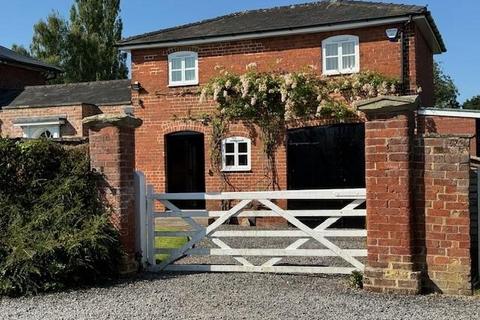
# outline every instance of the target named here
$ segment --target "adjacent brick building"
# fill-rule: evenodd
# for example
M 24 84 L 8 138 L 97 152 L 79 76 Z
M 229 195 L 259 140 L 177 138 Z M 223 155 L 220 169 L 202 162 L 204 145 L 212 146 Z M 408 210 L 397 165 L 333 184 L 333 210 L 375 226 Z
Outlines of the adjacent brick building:
M 82 118 L 101 113 L 117 114 L 124 112 L 125 108 L 131 105 L 131 98 L 130 79 L 122 80 L 102 81 L 55 85 L 33 86 L 27 86 L 20 90 L 11 90 L 12 94 L 8 99 L 4 96 L 4 102 L 0 112 L 1 128 L 0 132 L 3 136 L 14 137 L 37 138 L 43 135 L 48 137 L 59 138 L 87 138 L 88 132 L 82 123 Z
M 28 85 L 40 85 L 45 84 L 47 80 L 55 78 L 57 74 L 61 72 L 62 70 L 56 67 L 35 59 L 21 55 L 13 51 L 2 46 L 0 46 L 0 100 L 2 93 L 2 89 L 21 89 Z

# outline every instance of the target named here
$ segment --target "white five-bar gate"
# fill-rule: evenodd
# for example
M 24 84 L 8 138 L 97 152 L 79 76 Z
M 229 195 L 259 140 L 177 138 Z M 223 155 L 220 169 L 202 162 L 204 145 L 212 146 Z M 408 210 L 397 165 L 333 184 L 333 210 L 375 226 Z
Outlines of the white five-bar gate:
M 312 190 L 257 192 L 191 193 L 173 194 L 155 193 L 149 185 L 146 189 L 146 207 L 140 210 L 140 245 L 145 264 L 149 271 L 231 272 L 267 272 L 290 273 L 325 273 L 348 274 L 355 270 L 363 271 L 365 265 L 357 258 L 367 256 L 367 249 L 344 249 L 327 238 L 347 238 L 366 237 L 366 229 L 332 229 L 331 226 L 343 217 L 362 217 L 366 215 L 366 210 L 357 208 L 365 202 L 365 189 Z M 253 228 L 238 230 L 218 230 L 233 217 L 282 217 L 289 222 L 290 227 L 283 227 L 278 230 L 266 230 Z M 335 199 L 350 200 L 347 205 L 340 209 L 298 210 L 286 210 L 275 204 L 275 200 L 300 200 L 324 200 Z M 262 238 L 292 238 L 290 245 L 283 249 L 261 248 L 232 248 L 226 242 L 225 238 L 252 238 L 260 243 Z M 229 210 L 221 211 L 197 210 L 183 210 L 172 204 L 175 200 L 231 201 L 235 204 Z M 286 257 L 339 257 L 346 261 L 348 266 L 303 265 L 279 264 Z M 234 258 L 235 264 L 181 264 L 181 258 L 188 256 L 228 256 Z M 188 237 L 188 241 L 183 246 L 173 249 L 155 248 L 155 237 Z M 183 219 L 189 226 L 188 230 L 177 230 L 156 231 L 156 228 L 164 230 L 162 220 L 166 218 L 174 218 Z M 312 217 L 326 219 L 316 227 L 312 229 L 298 219 L 304 217 Z M 301 248 L 311 241 L 320 243 L 321 249 L 311 249 Z M 249 259 L 253 257 L 268 257 L 268 261 L 255 265 Z M 198 248 L 199 243 L 208 239 L 215 248 Z M 197 218 L 209 218 L 210 223 L 206 226 L 198 223 Z M 167 257 L 162 261 L 156 261 L 156 254 L 162 254 Z M 251 209 L 254 201 L 262 209 Z M 165 210 L 155 211 L 159 207 L 165 207 Z

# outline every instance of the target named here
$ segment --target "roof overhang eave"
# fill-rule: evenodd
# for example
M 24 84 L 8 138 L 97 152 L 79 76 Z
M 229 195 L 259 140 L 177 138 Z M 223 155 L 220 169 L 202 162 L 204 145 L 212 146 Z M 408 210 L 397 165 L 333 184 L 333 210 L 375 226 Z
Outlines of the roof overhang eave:
M 399 16 L 382 19 L 374 19 L 351 22 L 330 24 L 324 25 L 300 28 L 266 31 L 233 35 L 215 36 L 209 37 L 185 39 L 173 41 L 155 42 L 147 42 L 135 44 L 129 44 L 123 45 L 121 42 L 116 45 L 120 50 L 128 52 L 132 50 L 142 49 L 161 48 L 176 46 L 186 46 L 220 42 L 246 40 L 282 36 L 313 33 L 333 31 L 352 29 L 405 22 L 409 20 L 411 16 Z
M 433 19 L 429 13 L 427 15 L 423 15 L 414 17 L 413 19 L 417 25 L 427 41 L 434 54 L 438 54 L 445 53 L 447 50 L 439 31 Z

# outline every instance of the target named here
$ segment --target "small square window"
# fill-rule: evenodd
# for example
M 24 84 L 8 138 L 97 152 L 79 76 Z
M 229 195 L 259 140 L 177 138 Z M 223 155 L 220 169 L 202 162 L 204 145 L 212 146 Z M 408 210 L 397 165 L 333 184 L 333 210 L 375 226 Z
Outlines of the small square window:
M 225 162 L 226 166 L 234 166 L 235 164 L 235 156 L 233 155 L 226 155 L 226 160 Z
M 238 152 L 241 153 L 247 153 L 248 151 L 248 144 L 245 142 L 242 142 L 238 143 L 238 150 L 239 148 Z
M 195 80 L 195 70 L 186 70 L 185 73 L 185 80 L 187 81 L 191 81 Z
M 182 81 L 182 72 L 180 71 L 172 71 L 172 81 L 176 82 L 181 81 Z
M 336 36 L 325 39 L 322 43 L 323 52 L 322 56 L 323 62 L 323 74 L 328 75 L 350 74 L 355 73 L 360 71 L 359 60 L 359 39 L 357 36 L 343 35 L 341 36 Z
M 169 85 L 174 86 L 195 85 L 199 83 L 198 78 L 198 57 L 197 53 L 193 52 L 175 52 L 177 53 L 170 54 L 168 58 L 169 62 Z
M 234 137 L 222 140 L 222 160 L 223 166 L 222 171 L 249 171 L 251 168 L 250 160 L 251 162 L 250 147 L 251 144 L 250 139 L 241 137 Z
M 239 166 L 246 166 L 248 163 L 248 156 L 246 155 L 239 155 Z
M 234 153 L 235 151 L 235 143 L 226 143 L 225 145 L 225 149 L 226 153 Z

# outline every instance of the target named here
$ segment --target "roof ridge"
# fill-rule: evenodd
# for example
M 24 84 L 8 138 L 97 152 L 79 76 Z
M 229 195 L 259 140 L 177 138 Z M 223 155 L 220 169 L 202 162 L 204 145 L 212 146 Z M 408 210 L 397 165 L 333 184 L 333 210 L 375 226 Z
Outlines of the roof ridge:
M 61 87 L 74 86 L 83 85 L 85 86 L 93 84 L 105 83 L 120 82 L 124 82 L 131 81 L 131 79 L 115 79 L 111 80 L 107 80 L 91 81 L 77 82 L 69 83 L 55 84 L 39 85 L 35 85 L 25 86 L 24 89 L 31 88 L 44 88 Z
M 425 9 L 428 7 L 419 5 L 413 5 L 400 3 L 382 2 L 378 1 L 356 0 L 333 0 L 334 1 L 338 3 L 348 3 L 356 5 L 363 5 L 367 6 L 376 5 L 400 7 L 409 8 Z M 332 1 L 332 0 L 328 0 L 328 1 Z
M 263 11 L 276 10 L 287 8 L 301 7 L 304 6 L 317 5 L 323 3 L 329 2 L 332 0 L 316 0 L 318 1 L 307 2 L 291 5 L 287 5 L 256 9 L 239 11 L 211 18 L 204 19 L 202 20 L 184 24 L 182 25 L 165 28 L 150 32 L 145 33 L 138 35 L 129 37 L 122 39 L 119 43 L 127 41 L 135 40 L 139 38 L 147 37 L 154 34 L 187 28 L 193 26 L 199 25 L 210 22 L 217 21 L 227 18 L 240 15 L 245 14 Z
M 402 4 L 388 3 L 376 1 L 350 0 L 319 0 L 315 1 L 307 2 L 296 4 L 255 9 L 249 10 L 239 11 L 215 17 L 171 27 L 161 29 L 154 31 L 128 37 L 125 38 L 119 41 L 118 44 L 131 41 L 171 31 L 183 29 L 211 22 L 218 21 L 232 17 L 264 11 L 264 12 L 284 9 L 289 8 L 296 8 L 321 5 L 324 4 L 338 5 L 345 4 L 364 6 L 368 7 L 381 5 L 395 7 L 426 10 L 425 6 L 410 5 Z

